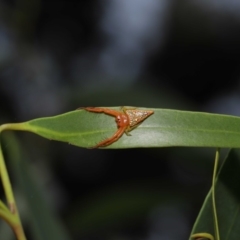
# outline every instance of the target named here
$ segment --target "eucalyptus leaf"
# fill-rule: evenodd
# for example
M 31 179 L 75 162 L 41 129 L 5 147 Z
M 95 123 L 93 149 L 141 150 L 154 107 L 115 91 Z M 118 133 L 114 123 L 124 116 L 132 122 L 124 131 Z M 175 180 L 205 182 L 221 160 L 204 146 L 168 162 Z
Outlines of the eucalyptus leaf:
M 239 240 L 240 232 L 239 223 L 240 225 L 240 213 L 239 209 L 240 201 L 240 177 L 239 173 L 240 165 L 240 150 L 231 150 L 228 156 L 225 160 L 216 179 L 215 193 L 217 214 L 218 218 L 220 237 L 221 240 L 225 240 L 229 239 L 234 240 Z M 192 233 L 201 233 L 203 232 L 212 234 L 214 237 L 214 228 L 213 215 L 212 202 L 211 189 L 205 200 L 201 210 L 193 228 Z
M 48 191 L 44 192 L 39 185 L 39 179 L 37 182 L 37 175 L 33 174 L 32 170 L 30 166 L 29 161 L 25 161 L 27 157 L 25 156 L 21 162 L 21 156 L 24 155 L 21 151 L 21 144 L 17 140 L 13 134 L 7 134 L 6 142 L 11 144 L 11 151 L 8 152 L 11 169 L 14 174 L 14 177 L 16 181 L 16 187 L 21 190 L 24 194 L 24 200 L 25 202 L 22 207 L 22 209 L 24 205 L 26 208 L 24 212 L 20 207 L 20 213 L 21 217 L 27 221 L 31 229 L 31 234 L 34 240 L 69 240 L 71 239 L 63 223 L 60 219 L 55 212 L 55 210 L 50 207 L 46 200 L 46 196 L 43 195 Z
M 124 135 L 118 140 L 106 148 L 124 148 L 147 147 L 159 147 L 182 146 L 236 148 L 240 148 L 240 118 L 234 116 L 196 112 L 162 109 L 148 109 L 154 111 L 154 114 L 145 119 L 140 125 L 131 132 L 131 136 Z M 114 117 L 101 113 L 92 113 L 81 109 L 53 117 L 39 118 L 27 122 L 16 124 L 6 124 L 6 129 L 29 131 L 37 134 L 49 139 L 66 142 L 81 147 L 92 147 L 102 140 L 110 137 L 116 132 L 117 128 Z M 118 106 L 112 109 L 120 109 Z M 141 109 L 146 109 L 148 108 L 138 108 Z

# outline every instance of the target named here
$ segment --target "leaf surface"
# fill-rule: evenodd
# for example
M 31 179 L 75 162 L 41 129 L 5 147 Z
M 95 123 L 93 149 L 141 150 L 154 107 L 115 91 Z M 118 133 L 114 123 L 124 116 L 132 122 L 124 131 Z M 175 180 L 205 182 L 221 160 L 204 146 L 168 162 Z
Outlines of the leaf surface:
M 106 148 L 124 148 L 147 147 L 161 147 L 180 146 L 203 147 L 240 148 L 240 118 L 235 116 L 215 114 L 163 109 L 147 109 L 155 112 L 145 120 L 136 128 L 131 132 L 131 136 L 124 135 L 117 141 Z M 110 137 L 116 132 L 117 128 L 114 117 L 101 113 L 94 113 L 83 110 L 77 110 L 56 116 L 36 119 L 24 123 L 16 124 L 16 130 L 24 130 L 32 132 L 52 140 L 56 140 L 70 143 L 70 144 L 82 147 L 92 147 L 102 140 Z M 8 129 L 14 129 L 14 124 L 9 124 L 13 126 Z M 138 108 L 142 110 L 147 108 Z
M 7 145 L 8 143 L 12 145 L 11 151 L 8 152 L 11 170 L 12 170 L 16 182 L 15 185 L 16 189 L 17 189 L 24 193 L 23 197 L 20 193 L 19 199 L 16 197 L 17 203 L 23 203 L 19 210 L 22 220 L 26 219 L 26 221 L 30 227 L 31 231 L 31 235 L 34 240 L 70 240 L 71 238 L 64 224 L 56 214 L 56 209 L 51 208 L 46 200 L 46 196 L 43 195 L 49 191 L 43 191 L 39 184 L 39 179 L 37 179 L 38 175 L 33 173 L 33 169 L 31 166 L 30 161 L 25 161 L 27 157 L 25 154 L 23 161 L 21 161 L 21 157 L 23 153 L 21 151 L 21 144 L 17 140 L 13 134 L 8 134 L 6 139 Z
M 231 150 L 223 165 L 220 170 L 220 171 L 216 180 L 215 196 L 216 200 L 216 206 L 219 226 L 220 238 L 222 240 L 239 240 L 240 232 L 240 177 L 239 173 L 240 165 L 240 150 Z M 197 219 L 193 228 L 192 233 L 199 233 L 203 232 L 210 233 L 214 236 L 214 228 L 212 203 L 211 190 L 207 196 Z

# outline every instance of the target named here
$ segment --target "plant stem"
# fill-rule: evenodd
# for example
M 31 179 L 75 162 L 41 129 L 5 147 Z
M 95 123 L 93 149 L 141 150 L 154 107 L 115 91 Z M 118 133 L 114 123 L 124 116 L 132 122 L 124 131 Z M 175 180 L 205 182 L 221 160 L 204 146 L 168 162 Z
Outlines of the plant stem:
M 13 194 L 11 185 L 7 171 L 3 156 L 1 146 L 0 144 L 0 172 L 3 185 L 7 200 L 10 210 L 13 214 L 16 210 L 15 209 L 15 201 L 14 196 Z
M 16 236 L 17 240 L 27 240 L 25 236 L 25 234 L 23 228 L 21 224 L 21 222 L 19 222 L 19 224 L 13 227 L 13 230 Z
M 6 123 L 8 124 L 4 124 L 0 125 L 0 132 L 4 131 L 5 130 L 15 130 L 24 131 L 25 129 L 25 124 L 27 123 Z
M 22 226 L 21 221 L 19 216 L 18 211 L 13 193 L 12 188 L 8 174 L 5 163 L 2 151 L 1 144 L 0 145 L 0 175 L 5 193 L 8 205 L 10 210 L 9 214 L 11 214 L 13 218 L 14 216 L 14 221 L 10 221 L 9 223 L 11 226 L 18 240 L 26 240 L 26 239 Z
M 220 237 L 218 225 L 217 212 L 216 208 L 215 193 L 215 184 L 217 172 L 218 165 L 220 154 L 220 150 L 221 149 L 217 148 L 215 157 L 214 168 L 212 182 L 212 198 L 213 210 L 214 220 L 215 234 L 216 240 L 220 240 Z

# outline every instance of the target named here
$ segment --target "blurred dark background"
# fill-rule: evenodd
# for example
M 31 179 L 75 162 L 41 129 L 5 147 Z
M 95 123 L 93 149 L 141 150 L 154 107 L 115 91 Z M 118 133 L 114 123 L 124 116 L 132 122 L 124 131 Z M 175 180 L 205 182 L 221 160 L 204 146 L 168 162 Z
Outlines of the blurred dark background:
M 213 112 L 240 115 L 239 103 L 240 55 L 240 2 L 232 0 L 93 0 L 86 1 L 47 0 L 0 0 L 0 118 L 2 123 L 26 121 L 35 118 L 59 114 L 76 109 L 81 106 L 135 106 Z M 109 150 L 89 150 L 79 148 L 62 143 L 49 141 L 29 133 L 16 133 L 21 150 L 20 159 L 30 169 L 33 179 L 43 194 L 43 200 L 47 202 L 51 212 L 72 239 L 95 240 L 133 240 L 174 240 L 187 239 L 204 198 L 210 187 L 214 153 L 214 149 L 185 148 Z M 33 229 L 27 206 L 16 176 L 12 172 L 12 177 L 18 204 L 29 239 L 41 239 Z M 3 143 L 6 152 L 13 151 L 11 141 Z M 31 219 L 38 219 L 37 226 L 47 219 L 42 219 L 36 214 L 32 214 Z M 0 222 L 0 232 L 8 234 L 5 225 Z M 30 191 L 26 193 L 33 198 L 37 205 L 38 198 Z

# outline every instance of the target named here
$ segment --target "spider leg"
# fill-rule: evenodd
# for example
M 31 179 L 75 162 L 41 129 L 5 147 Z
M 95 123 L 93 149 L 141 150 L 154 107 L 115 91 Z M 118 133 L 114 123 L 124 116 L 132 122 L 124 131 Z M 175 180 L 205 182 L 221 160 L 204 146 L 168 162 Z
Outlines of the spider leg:
M 123 128 L 120 128 L 115 132 L 113 136 L 102 141 L 96 145 L 92 147 L 91 146 L 91 150 L 93 148 L 105 147 L 111 144 L 116 141 L 122 136 L 126 129 L 126 127 L 121 127 Z
M 115 110 L 107 108 L 95 107 L 83 107 L 82 109 L 86 110 L 86 111 L 98 113 L 103 113 L 116 117 L 120 114 L 122 114 L 122 112 Z
M 130 128 L 130 131 L 127 127 L 125 130 L 125 134 L 128 136 L 133 136 L 129 133 L 131 130 Z

